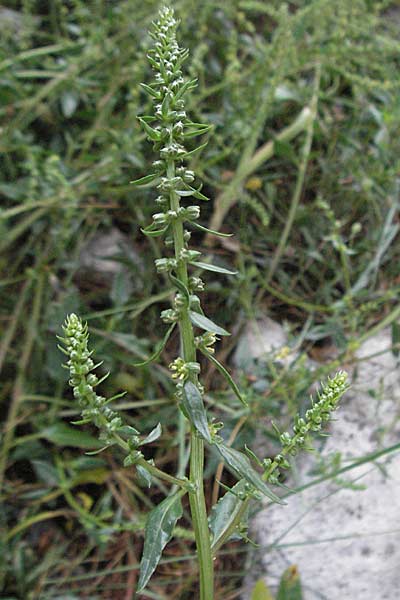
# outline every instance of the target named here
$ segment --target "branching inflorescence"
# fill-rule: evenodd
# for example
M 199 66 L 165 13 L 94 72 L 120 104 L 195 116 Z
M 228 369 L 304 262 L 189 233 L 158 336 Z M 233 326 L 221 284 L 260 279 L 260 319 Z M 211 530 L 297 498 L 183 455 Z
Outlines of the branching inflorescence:
M 180 329 L 181 353 L 170 365 L 171 375 L 176 383 L 176 394 L 181 412 L 190 428 L 190 478 L 173 476 L 158 469 L 150 459 L 146 461 L 139 447 L 157 439 L 162 433 L 160 424 L 143 439 L 135 428 L 124 425 L 121 416 L 107 405 L 121 395 L 108 399 L 97 394 L 95 389 L 102 381 L 93 372 L 96 367 L 89 351 L 87 326 L 74 314 L 68 317 L 64 326 L 63 351 L 68 357 L 67 366 L 70 372 L 70 384 L 82 410 L 82 424 L 91 422 L 100 429 L 100 438 L 106 447 L 116 444 L 126 452 L 125 466 L 135 465 L 150 486 L 152 477 L 162 479 L 173 485 L 171 493 L 148 515 L 138 591 L 146 586 L 157 565 L 164 547 L 171 537 L 176 523 L 182 514 L 181 497 L 188 492 L 198 557 L 200 600 L 213 600 L 213 557 L 222 544 L 235 533 L 244 532 L 242 523 L 251 499 L 265 496 L 274 502 L 283 503 L 267 484 L 278 484 L 281 470 L 289 467 L 288 457 L 307 447 L 309 432 L 318 432 L 330 418 L 347 386 L 347 375 L 339 372 L 323 386 L 317 402 L 301 417 L 296 418 L 292 434 L 277 432 L 283 449 L 275 458 L 261 460 L 248 448 L 245 453 L 230 447 L 218 433 L 223 424 L 210 423 L 203 401 L 204 390 L 199 380 L 200 364 L 197 359 L 198 351 L 208 358 L 226 379 L 237 398 L 246 405 L 241 393 L 224 366 L 214 357 L 214 345 L 218 336 L 230 334 L 203 314 L 198 293 L 204 290 L 204 282 L 195 274 L 190 274 L 189 269 L 205 269 L 226 275 L 234 274 L 224 268 L 199 261 L 200 252 L 190 249 L 189 242 L 192 228 L 218 235 L 227 235 L 210 231 L 198 223 L 200 208 L 196 205 L 181 206 L 181 201 L 187 198 L 208 200 L 194 184 L 195 174 L 185 166 L 185 161 L 206 144 L 188 151 L 184 142 L 209 131 L 209 126 L 191 121 L 185 113 L 185 94 L 196 86 L 196 80 L 184 81 L 181 68 L 189 52 L 180 48 L 176 40 L 177 23 L 172 9 L 163 7 L 151 33 L 155 45 L 149 53 L 149 60 L 155 72 L 154 83 L 142 87 L 154 101 L 154 114 L 139 119 L 159 158 L 153 164 L 153 172 L 134 182 L 135 185 L 155 185 L 159 191 L 155 201 L 159 209 L 153 214 L 152 223 L 142 231 L 149 237 L 164 237 L 166 247 L 171 249 L 170 255 L 156 260 L 157 271 L 168 275 L 176 291 L 171 307 L 161 313 L 162 320 L 169 325 L 161 346 L 145 364 L 159 357 L 175 326 Z M 203 487 L 204 442 L 214 447 L 230 470 L 238 477 L 238 483 L 223 496 L 207 516 Z M 194 328 L 201 330 L 195 337 Z

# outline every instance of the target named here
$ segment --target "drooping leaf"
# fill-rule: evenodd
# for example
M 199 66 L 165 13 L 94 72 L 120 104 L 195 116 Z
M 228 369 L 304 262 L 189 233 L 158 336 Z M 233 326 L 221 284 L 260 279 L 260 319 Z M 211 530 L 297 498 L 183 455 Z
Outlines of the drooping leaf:
M 71 446 L 85 449 L 92 448 L 98 448 L 102 446 L 102 443 L 97 439 L 85 431 L 73 428 L 64 423 L 60 422 L 46 428 L 39 432 L 39 436 L 57 446 Z
M 164 548 L 171 538 L 174 527 L 177 521 L 182 515 L 181 492 L 180 493 L 167 497 L 156 507 L 149 513 L 147 520 L 145 531 L 145 539 L 143 553 L 140 566 L 140 573 L 137 590 L 138 593 L 144 589 L 157 566 Z
M 183 387 L 182 396 L 182 403 L 186 414 L 187 414 L 190 421 L 195 427 L 200 434 L 207 442 L 211 443 L 211 439 L 206 412 L 203 401 L 203 399 L 196 385 L 189 381 L 187 381 Z
M 193 261 L 189 264 L 191 264 L 200 268 L 204 270 L 206 270 L 223 274 L 232 275 L 236 275 L 238 271 L 231 271 L 225 268 L 217 266 L 212 264 L 194 261 Z
M 161 354 L 172 332 L 175 327 L 176 323 L 173 323 L 169 328 L 166 333 L 161 343 L 156 350 L 153 355 L 152 354 L 149 358 L 142 362 L 137 363 L 133 363 L 134 368 L 135 367 L 143 367 L 157 359 Z
M 162 427 L 160 423 L 157 424 L 157 425 L 139 445 L 143 445 L 151 443 L 156 440 L 161 436 L 162 432 Z
M 219 539 L 224 532 L 228 522 L 234 518 L 242 506 L 243 501 L 238 495 L 244 492 L 246 483 L 244 478 L 237 483 L 233 487 L 231 491 L 227 491 L 221 499 L 213 507 L 209 519 L 209 524 L 213 539 L 212 546 L 217 545 Z
M 158 230 L 142 229 L 141 230 L 141 231 L 145 236 L 154 238 L 162 236 L 168 229 L 169 228 L 169 224 L 163 228 Z
M 231 233 L 224 233 L 209 229 L 207 227 L 203 226 L 198 223 L 194 221 L 190 221 L 190 224 L 197 229 L 206 233 L 207 233 L 221 237 L 231 237 L 234 235 Z
M 282 500 L 272 492 L 266 484 L 261 478 L 257 471 L 253 468 L 248 457 L 243 453 L 225 445 L 222 443 L 216 443 L 215 445 L 227 466 L 231 470 L 238 476 L 245 479 L 259 491 L 275 503 L 284 504 Z
M 263 579 L 259 579 L 256 583 L 252 591 L 251 600 L 274 600 L 272 595 L 268 588 Z
M 221 327 L 217 325 L 207 317 L 198 313 L 193 311 L 189 311 L 190 321 L 196 326 L 204 330 L 220 335 L 224 336 L 228 336 L 231 334 Z
M 299 573 L 296 565 L 291 565 L 283 574 L 280 583 L 276 600 L 303 600 L 302 588 Z
M 159 176 L 157 173 L 153 173 L 142 177 L 136 180 L 130 181 L 130 184 L 136 186 L 140 186 L 148 184 L 159 178 Z
M 209 352 L 204 348 L 201 348 L 201 352 L 213 363 L 226 380 L 237 397 L 243 405 L 247 407 L 248 403 L 242 395 L 237 385 L 227 370 L 214 356 L 214 355 Z

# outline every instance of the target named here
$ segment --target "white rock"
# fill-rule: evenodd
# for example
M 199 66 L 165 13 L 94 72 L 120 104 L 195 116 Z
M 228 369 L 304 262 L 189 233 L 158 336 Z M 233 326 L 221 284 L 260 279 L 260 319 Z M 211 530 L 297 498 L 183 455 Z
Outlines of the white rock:
M 267 317 L 261 319 L 249 321 L 244 330 L 237 345 L 233 358 L 234 366 L 246 369 L 254 360 L 259 359 L 269 354 L 274 350 L 278 350 L 287 344 L 287 335 L 283 327 L 278 323 Z
M 400 453 L 378 461 L 385 468 L 381 470 L 370 463 L 344 474 L 342 478 L 367 487 L 363 490 L 344 489 L 332 483 L 321 484 L 289 498 L 287 506 L 272 505 L 260 511 L 253 520 L 252 531 L 265 550 L 261 557 L 262 568 L 251 574 L 249 581 L 254 582 L 260 576 L 265 576 L 267 584 L 274 590 L 282 573 L 289 565 L 297 564 L 304 588 L 304 600 L 397 600 L 400 596 Z M 352 389 L 347 393 L 337 414 L 337 421 L 331 426 L 331 437 L 327 438 L 322 453 L 326 457 L 340 451 L 343 460 L 353 459 L 400 442 L 400 374 L 398 362 L 390 350 L 369 359 L 370 355 L 390 349 L 391 343 L 390 331 L 384 331 L 366 342 L 358 351 L 358 357 L 363 359 L 353 377 Z M 297 486 L 310 480 L 310 470 L 316 460 L 303 454 L 298 458 L 296 478 L 289 485 Z M 244 598 L 251 596 L 248 590 Z

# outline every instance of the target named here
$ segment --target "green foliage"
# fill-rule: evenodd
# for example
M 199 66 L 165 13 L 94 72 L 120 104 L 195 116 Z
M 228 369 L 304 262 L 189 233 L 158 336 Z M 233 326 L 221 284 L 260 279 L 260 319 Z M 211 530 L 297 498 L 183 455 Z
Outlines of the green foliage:
M 10 597 L 94 596 L 93 583 L 105 567 L 112 576 L 102 583 L 105 599 L 119 593 L 116 588 L 130 585 L 133 568 L 115 567 L 107 558 L 125 550 L 120 563 L 134 566 L 147 513 L 166 491 L 158 476 L 136 463 L 146 483 L 131 469 L 121 469 L 116 448 L 97 457 L 83 457 L 71 446 L 95 449 L 98 443 L 89 426 L 83 432 L 66 424 L 80 413 L 66 388 L 67 375 L 54 348 L 54 334 L 67 314 L 82 314 L 91 327 L 92 347 L 99 359 L 98 380 L 109 370 L 113 375 L 102 383 L 101 394 L 110 399 L 123 387 L 129 393 L 111 406 L 119 416 L 123 409 L 125 425 L 149 433 L 162 421 L 164 434 L 141 451 L 171 469 L 186 462 L 178 431 L 182 424 L 171 398 L 175 388 L 165 367 L 155 361 L 161 355 L 167 366 L 177 354 L 177 326 L 163 347 L 158 304 L 169 301 L 172 287 L 167 270 L 155 279 L 153 261 L 160 258 L 159 238 L 166 237 L 170 223 L 146 226 L 153 218 L 152 197 L 160 178 L 151 176 L 142 186 L 128 183 L 143 176 L 154 157 L 142 127 L 155 130 L 156 122 L 136 121 L 136 115 L 152 112 L 149 93 L 150 68 L 145 56 L 150 42 L 146 34 L 159 3 L 125 0 L 115 3 L 96 1 L 95 8 L 82 1 L 41 3 L 31 0 L 21 4 L 4 3 L 0 13 L 1 150 L 0 169 L 2 275 L 0 367 L 3 379 L 1 403 L 4 422 L 0 460 L 3 506 L 1 528 L 10 535 L 1 547 L 0 589 Z M 279 445 L 279 437 L 262 418 L 271 414 L 283 432 L 302 408 L 311 383 L 352 362 L 357 343 L 384 324 L 393 325 L 393 343 L 397 353 L 398 233 L 399 112 L 398 107 L 398 28 L 389 11 L 396 11 L 395 3 L 366 1 L 226 2 L 183 0 L 176 4 L 181 21 L 180 36 L 189 51 L 187 92 L 197 78 L 197 91 L 185 97 L 193 121 L 213 124 L 187 128 L 185 141 L 187 169 L 203 179 L 204 189 L 195 182 L 177 190 L 198 199 L 214 199 L 186 215 L 193 250 L 197 250 L 207 229 L 213 231 L 222 193 L 232 199 L 222 230 L 235 231 L 235 239 L 220 237 L 218 249 L 207 249 L 207 259 L 190 261 L 192 289 L 201 292 L 204 312 L 233 336 L 207 346 L 210 354 L 201 362 L 207 412 L 225 420 L 224 440 L 244 415 L 238 393 L 251 407 L 236 444 L 238 448 L 253 440 L 255 429 Z M 273 356 L 267 365 L 255 364 L 251 378 L 236 372 L 237 384 L 221 368 L 243 324 L 267 310 L 279 320 L 289 319 L 292 346 L 319 356 L 328 345 L 340 354 L 311 373 L 299 360 L 290 369 L 278 367 Z M 302 154 L 305 123 L 290 138 L 282 137 L 309 108 L 317 61 L 322 69 L 313 141 L 294 221 L 271 281 L 267 276 L 288 218 Z M 156 574 L 168 596 L 172 569 L 183 598 L 195 568 L 188 558 L 183 578 L 180 563 Z M 116 243 L 111 260 L 103 261 L 102 237 L 110 232 L 120 232 L 127 243 Z M 220 579 L 216 593 L 224 598 L 240 584 L 234 572 Z M 235 277 L 215 279 L 209 265 L 240 273 Z M 191 552 L 187 535 L 177 539 L 182 556 Z M 131 363 L 146 360 L 156 350 L 153 364 L 137 370 Z M 83 269 L 91 239 L 96 260 Z M 129 502 L 121 493 L 121 473 L 129 489 Z M 82 460 L 97 461 L 98 478 Z M 228 559 L 222 571 L 241 571 Z M 119 276 L 101 269 L 113 262 Z M 192 312 L 200 316 L 198 300 L 193 298 Z M 137 484 L 153 485 L 144 492 Z M 219 430 L 211 421 L 210 433 Z M 188 287 L 178 290 L 186 298 Z M 123 457 L 130 453 L 118 445 Z

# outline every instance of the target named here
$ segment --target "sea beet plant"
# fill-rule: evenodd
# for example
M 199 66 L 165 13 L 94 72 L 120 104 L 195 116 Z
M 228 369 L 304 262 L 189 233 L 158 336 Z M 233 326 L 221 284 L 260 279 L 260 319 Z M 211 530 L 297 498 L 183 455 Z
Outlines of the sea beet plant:
M 63 352 L 68 356 L 67 367 L 70 372 L 70 384 L 82 410 L 82 419 L 78 424 L 93 423 L 98 427 L 104 448 L 118 444 L 126 454 L 124 465 L 129 467 L 133 465 L 149 484 L 155 477 L 172 485 L 169 495 L 148 516 L 137 592 L 141 592 L 149 581 L 182 513 L 182 496 L 188 494 L 198 558 L 200 600 L 211 600 L 214 596 L 213 558 L 220 547 L 233 535 L 243 531 L 242 523 L 251 500 L 266 497 L 273 502 L 284 503 L 270 487 L 278 484 L 281 471 L 289 467 L 288 457 L 309 446 L 308 433 L 318 432 L 329 420 L 347 386 L 347 375 L 341 371 L 321 387 L 318 400 L 303 416 L 296 417 L 292 432 L 279 433 L 282 449 L 276 457 L 260 459 L 247 448 L 246 453 L 230 448 L 219 434 L 222 424 L 210 421 L 204 405 L 204 389 L 199 380 L 201 368 L 198 359 L 199 352 L 209 359 L 226 378 L 236 396 L 246 405 L 245 400 L 225 368 L 214 358 L 214 345 L 219 337 L 230 334 L 204 315 L 198 295 L 204 288 L 204 283 L 195 273 L 206 270 L 230 276 L 233 272 L 199 260 L 200 252 L 189 249 L 192 228 L 218 235 L 227 235 L 210 231 L 198 223 L 200 208 L 196 205 L 180 205 L 187 198 L 207 200 L 195 183 L 195 175 L 184 163 L 199 147 L 188 151 L 184 142 L 208 131 L 208 125 L 191 122 L 185 111 L 185 94 L 196 86 L 196 80 L 185 81 L 181 68 L 189 52 L 180 48 L 176 39 L 177 22 L 172 8 L 163 8 L 150 34 L 154 41 L 154 47 L 149 53 L 149 60 L 155 72 L 155 78 L 151 85 L 143 84 L 143 89 L 154 100 L 154 115 L 139 117 L 143 128 L 159 156 L 153 164 L 153 172 L 134 182 L 135 185 L 156 185 L 159 193 L 155 201 L 160 210 L 153 215 L 153 222 L 142 231 L 146 236 L 163 237 L 169 254 L 156 260 L 157 272 L 167 274 L 176 290 L 171 307 L 161 313 L 161 319 L 169 325 L 162 344 L 148 362 L 157 359 L 175 327 L 179 329 L 181 344 L 180 355 L 170 365 L 171 375 L 176 383 L 176 400 L 190 437 L 190 464 L 188 477 L 166 473 L 144 458 L 140 447 L 157 439 L 163 433 L 160 424 L 145 437 L 132 426 L 125 426 L 121 415 L 109 405 L 120 396 L 106 399 L 95 391 L 102 381 L 94 372 L 96 368 L 88 346 L 88 330 L 77 315 L 71 314 L 64 323 Z M 238 483 L 223 496 L 207 515 L 203 484 L 204 444 L 219 453 L 226 465 L 238 477 Z

